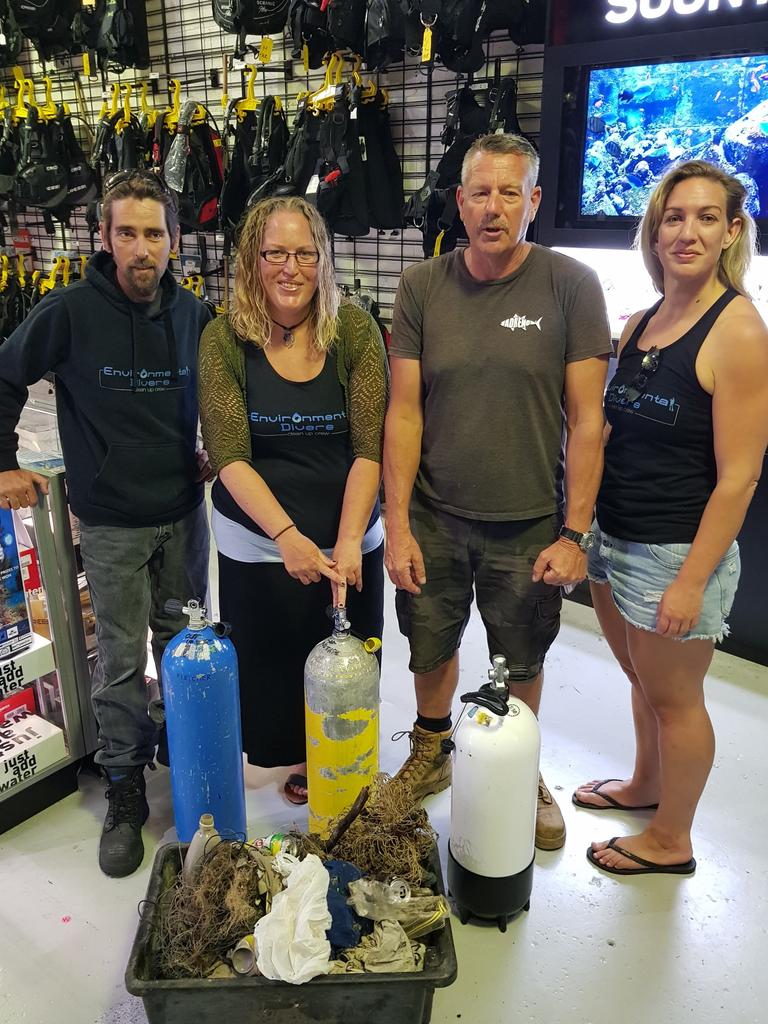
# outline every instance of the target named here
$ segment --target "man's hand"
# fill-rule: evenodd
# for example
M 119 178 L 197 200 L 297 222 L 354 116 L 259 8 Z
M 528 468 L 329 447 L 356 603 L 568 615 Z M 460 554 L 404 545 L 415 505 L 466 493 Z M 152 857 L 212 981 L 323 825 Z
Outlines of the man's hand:
M 420 548 L 410 529 L 392 530 L 388 528 L 386 538 L 385 564 L 390 579 L 396 587 L 414 594 L 421 594 L 421 588 L 427 581 L 423 556 Z
M 215 479 L 216 474 L 210 463 L 208 454 L 205 449 L 201 448 L 196 450 L 196 458 L 198 471 L 194 482 L 209 482 Z
M 322 553 L 316 544 L 294 527 L 281 535 L 276 542 L 280 551 L 286 571 L 293 577 L 305 585 L 320 581 L 321 575 L 338 584 L 345 581 L 335 570 L 335 563 Z
M 587 556 L 576 543 L 564 538 L 560 538 L 540 553 L 533 567 L 532 579 L 535 583 L 541 581 L 554 586 L 565 586 L 578 583 L 586 578 L 587 570 Z
M 37 504 L 37 497 L 36 488 L 38 485 L 44 494 L 48 494 L 49 486 L 46 478 L 36 473 L 21 469 L 0 472 L 0 508 L 7 509 L 15 509 L 32 507 Z
M 691 631 L 700 617 L 704 592 L 703 588 L 689 585 L 677 579 L 665 590 L 657 611 L 656 633 L 672 638 L 683 636 Z

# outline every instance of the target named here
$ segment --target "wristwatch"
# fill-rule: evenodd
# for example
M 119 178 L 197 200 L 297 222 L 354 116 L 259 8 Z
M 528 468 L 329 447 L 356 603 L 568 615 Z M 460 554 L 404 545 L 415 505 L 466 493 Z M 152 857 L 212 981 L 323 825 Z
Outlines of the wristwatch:
M 575 542 L 583 552 L 587 552 L 594 546 L 596 538 L 594 533 L 590 532 L 582 533 L 562 526 L 559 532 L 559 536 L 568 540 Z

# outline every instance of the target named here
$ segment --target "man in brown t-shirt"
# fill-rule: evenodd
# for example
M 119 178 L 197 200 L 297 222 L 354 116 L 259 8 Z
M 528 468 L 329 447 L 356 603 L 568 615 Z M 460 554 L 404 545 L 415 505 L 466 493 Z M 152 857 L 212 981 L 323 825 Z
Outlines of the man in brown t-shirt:
M 412 752 L 398 775 L 410 782 L 418 799 L 450 785 L 450 761 L 440 748 L 451 729 L 451 705 L 458 681 L 458 650 L 475 591 L 491 654 L 502 653 L 508 661 L 512 694 L 538 713 L 544 658 L 559 629 L 560 587 L 584 579 L 593 508 L 602 470 L 602 396 L 611 344 L 604 299 L 596 275 L 581 263 L 527 242 L 524 236 L 539 206 L 538 157 L 532 146 L 520 136 L 492 135 L 476 141 L 465 158 L 457 199 L 469 246 L 405 270 L 395 304 L 391 348 L 392 393 L 385 429 L 384 475 L 387 504 L 387 569 L 396 586 L 399 627 L 409 639 L 419 713 L 411 735 Z M 536 845 L 554 850 L 564 844 L 565 828 L 561 813 L 540 777 Z

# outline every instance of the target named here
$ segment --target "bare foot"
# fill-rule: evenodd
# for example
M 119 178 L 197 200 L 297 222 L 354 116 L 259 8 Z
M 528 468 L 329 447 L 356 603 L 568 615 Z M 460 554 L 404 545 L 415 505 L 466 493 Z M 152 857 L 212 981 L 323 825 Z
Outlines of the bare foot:
M 618 840 L 618 845 L 629 852 L 654 864 L 665 865 L 683 864 L 692 858 L 692 848 L 690 842 L 672 846 L 663 846 L 647 831 L 641 834 L 623 837 Z M 608 848 L 608 841 L 595 842 L 591 846 L 595 858 L 601 865 L 613 868 L 630 869 L 637 868 L 637 863 L 624 856 L 616 850 Z
M 634 783 L 633 779 L 625 780 L 610 779 L 606 780 L 595 779 L 581 785 L 576 789 L 574 797 L 579 803 L 588 805 L 598 809 L 613 808 L 613 804 L 603 797 L 609 797 L 624 808 L 644 808 L 658 802 L 658 794 L 646 786 L 645 788 Z

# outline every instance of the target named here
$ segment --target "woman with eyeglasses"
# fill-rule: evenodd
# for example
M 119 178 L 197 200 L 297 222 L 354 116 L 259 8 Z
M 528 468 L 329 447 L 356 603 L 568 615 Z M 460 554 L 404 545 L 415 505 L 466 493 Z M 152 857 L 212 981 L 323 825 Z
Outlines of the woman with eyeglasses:
M 250 762 L 263 767 L 294 766 L 283 788 L 287 799 L 296 804 L 307 802 L 302 667 L 312 647 L 330 634 L 329 605 L 345 604 L 355 633 L 380 637 L 383 625 L 383 536 L 378 499 L 388 374 L 381 333 L 370 315 L 355 305 L 340 305 L 327 229 L 316 209 L 299 197 L 272 197 L 259 202 L 246 215 L 239 238 L 232 311 L 208 326 L 201 341 L 200 368 L 201 423 L 211 463 L 219 474 L 212 493 L 212 527 L 218 550 L 221 617 L 232 624 L 232 639 L 238 653 L 244 750 Z
M 755 225 L 745 208 L 746 191 L 740 181 L 706 162 L 694 161 L 669 170 L 652 195 L 639 229 L 639 244 L 647 270 L 662 297 L 651 309 L 632 315 L 620 339 L 618 369 L 606 392 L 607 439 L 604 476 L 596 506 L 596 542 L 590 554 L 589 573 L 593 603 L 608 643 L 630 681 L 636 745 L 633 773 L 626 779 L 591 780 L 574 792 L 573 803 L 593 810 L 650 811 L 645 827 L 633 835 L 592 843 L 586 855 L 599 868 L 618 875 L 653 873 L 692 874 L 695 868 L 691 838 L 693 818 L 713 762 L 714 736 L 702 688 L 716 642 L 724 635 L 740 572 L 737 537 L 759 478 L 768 441 L 768 330 L 746 294 L 744 280 L 755 245 Z

